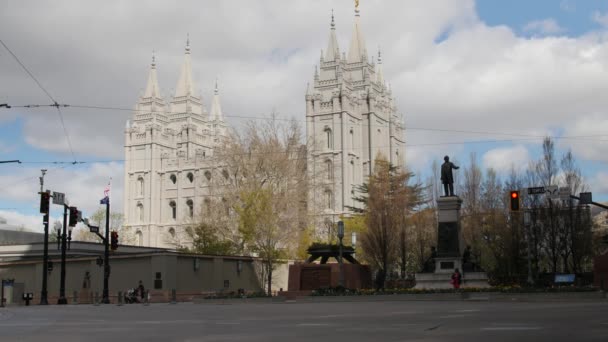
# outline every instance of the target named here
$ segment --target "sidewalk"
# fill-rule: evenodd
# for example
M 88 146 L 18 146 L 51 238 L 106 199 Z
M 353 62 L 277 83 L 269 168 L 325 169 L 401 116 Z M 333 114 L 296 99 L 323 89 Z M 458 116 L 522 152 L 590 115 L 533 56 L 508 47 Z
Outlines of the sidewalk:
M 280 296 L 269 298 L 241 298 L 219 299 L 210 299 L 194 298 L 193 302 L 196 304 L 224 304 L 267 303 L 303 303 L 326 302 L 372 302 L 395 301 L 476 301 L 517 302 L 578 301 L 594 301 L 598 302 L 607 300 L 606 292 L 601 291 L 593 292 L 572 292 L 550 293 L 512 293 L 490 292 L 470 292 L 448 293 L 414 294 L 376 295 L 352 296 L 299 296 L 294 299 L 289 299 Z

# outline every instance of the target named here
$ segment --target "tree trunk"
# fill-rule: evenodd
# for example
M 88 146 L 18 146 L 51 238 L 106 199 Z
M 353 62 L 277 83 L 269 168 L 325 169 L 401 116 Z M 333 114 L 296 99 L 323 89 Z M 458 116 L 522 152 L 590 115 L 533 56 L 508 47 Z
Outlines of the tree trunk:
M 267 273 L 268 277 L 267 282 L 268 295 L 271 296 L 272 296 L 272 266 L 270 262 L 268 262 L 267 265 Z

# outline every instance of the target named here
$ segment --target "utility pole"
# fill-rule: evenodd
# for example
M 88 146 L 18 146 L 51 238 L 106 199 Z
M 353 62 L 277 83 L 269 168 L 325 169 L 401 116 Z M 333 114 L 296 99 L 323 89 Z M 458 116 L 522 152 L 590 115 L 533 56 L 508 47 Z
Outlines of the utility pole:
M 42 279 L 42 287 L 41 294 L 40 305 L 48 305 L 47 279 L 48 275 L 48 244 L 49 222 L 49 214 L 48 212 L 43 215 L 44 235 L 43 256 Z M 46 169 L 41 169 L 40 186 L 40 193 L 42 197 L 44 185 L 44 177 L 47 171 Z
M 109 293 L 109 278 L 110 274 L 109 255 L 109 240 L 110 232 L 109 234 L 110 216 L 110 200 L 108 195 L 101 201 L 102 204 L 106 203 L 106 225 L 105 229 L 104 250 L 104 281 L 103 288 L 102 303 L 106 304 L 110 304 Z
M 60 295 L 58 300 L 58 304 L 67 304 L 67 299 L 65 295 L 66 262 L 67 232 L 66 233 L 68 222 L 67 223 L 68 207 L 67 205 L 63 204 L 64 211 L 63 218 L 63 230 L 61 236 L 61 266 L 60 289 Z
M 339 286 L 344 287 L 344 283 L 343 264 L 343 260 L 342 256 L 343 252 L 343 248 L 344 228 L 344 222 L 340 220 L 339 222 L 338 220 L 338 235 L 337 233 L 339 240 L 339 259 L 338 257 L 339 265 Z

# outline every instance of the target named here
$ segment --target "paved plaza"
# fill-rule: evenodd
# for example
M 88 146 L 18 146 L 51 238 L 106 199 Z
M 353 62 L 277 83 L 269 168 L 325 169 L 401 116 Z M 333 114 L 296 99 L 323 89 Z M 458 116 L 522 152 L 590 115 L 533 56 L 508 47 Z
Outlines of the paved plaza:
M 231 304 L 170 304 L 134 305 L 18 307 L 0 309 L 0 341 L 105 341 L 319 341 L 518 341 L 606 341 L 608 337 L 608 302 L 551 302 L 539 303 L 402 301 L 398 302 L 376 302 Z

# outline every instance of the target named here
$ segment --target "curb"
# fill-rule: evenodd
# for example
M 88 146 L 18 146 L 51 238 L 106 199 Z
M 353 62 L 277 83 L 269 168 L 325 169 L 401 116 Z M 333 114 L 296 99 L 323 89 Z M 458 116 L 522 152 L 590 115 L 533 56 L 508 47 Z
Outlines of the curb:
M 548 293 L 503 293 L 499 292 L 447 293 L 419 294 L 370 295 L 358 296 L 300 296 L 295 298 L 275 297 L 270 298 L 200 299 L 195 299 L 192 303 L 199 304 L 221 304 L 225 305 L 240 304 L 263 304 L 320 303 L 351 302 L 422 301 L 457 301 L 486 302 L 565 302 L 588 301 L 603 301 L 607 299 L 606 293 L 601 291 L 594 292 Z

